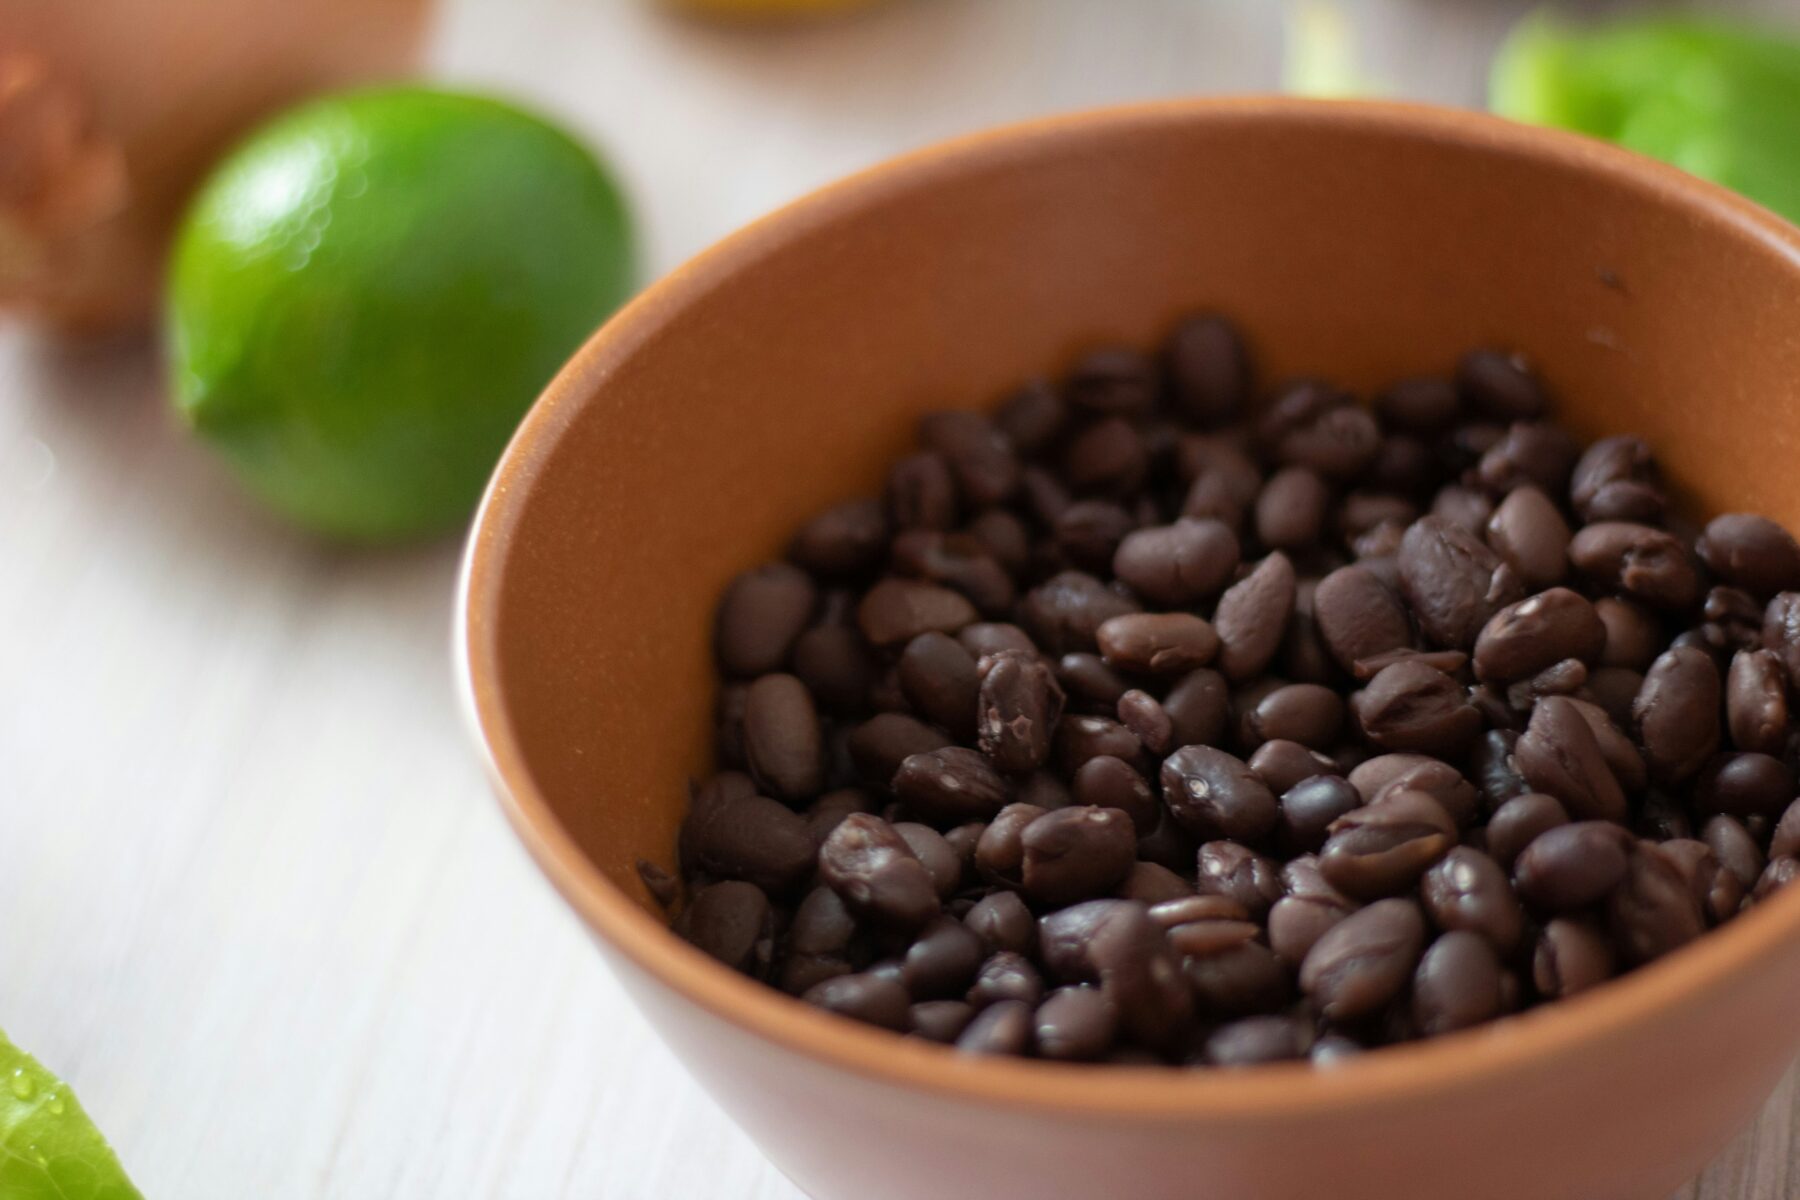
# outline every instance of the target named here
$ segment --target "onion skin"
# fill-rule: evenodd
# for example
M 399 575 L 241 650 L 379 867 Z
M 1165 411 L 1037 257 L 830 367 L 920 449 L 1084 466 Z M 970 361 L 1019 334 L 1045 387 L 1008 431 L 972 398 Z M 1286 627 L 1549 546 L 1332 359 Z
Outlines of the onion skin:
M 81 0 L 77 3 L 0 0 L 0 309 L 70 333 L 105 333 L 142 327 L 155 311 L 167 241 L 190 192 L 219 155 L 260 120 L 303 96 L 360 82 L 405 75 L 419 56 L 430 0 Z

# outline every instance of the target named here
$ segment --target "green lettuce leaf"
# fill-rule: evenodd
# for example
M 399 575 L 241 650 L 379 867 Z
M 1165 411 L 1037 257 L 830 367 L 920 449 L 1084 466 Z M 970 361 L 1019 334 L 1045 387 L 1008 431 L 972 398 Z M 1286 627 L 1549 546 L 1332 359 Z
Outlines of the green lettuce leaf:
M 1495 62 L 1490 79 L 1490 105 L 1496 112 L 1519 120 L 1567 128 L 1619 143 L 1736 190 L 1789 218 L 1800 222 L 1800 35 L 1709 18 L 1670 16 L 1636 17 L 1593 26 L 1571 25 L 1545 13 L 1527 18 L 1509 38 Z
M 0 1198 L 7 1200 L 142 1200 L 113 1152 L 66 1085 L 0 1034 Z

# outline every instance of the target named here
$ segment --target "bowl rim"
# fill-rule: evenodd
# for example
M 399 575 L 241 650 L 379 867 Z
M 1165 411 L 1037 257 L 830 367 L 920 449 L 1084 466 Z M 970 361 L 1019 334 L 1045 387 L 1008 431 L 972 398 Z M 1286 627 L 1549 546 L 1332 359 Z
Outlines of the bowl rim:
M 1702 1001 L 1784 941 L 1800 935 L 1800 888 L 1781 895 L 1671 955 L 1592 991 L 1479 1028 L 1355 1057 L 1328 1071 L 1297 1062 L 1235 1073 L 1145 1066 L 1081 1066 L 1012 1059 L 972 1059 L 821 1012 L 711 960 L 604 878 L 568 833 L 532 780 L 502 699 L 494 618 L 510 543 L 538 470 L 587 397 L 681 307 L 820 223 L 963 170 L 1136 129 L 1196 122 L 1358 130 L 1445 144 L 1586 172 L 1616 187 L 1653 194 L 1703 224 L 1726 225 L 1800 268 L 1800 229 L 1741 196 L 1659 162 L 1580 135 L 1519 124 L 1477 112 L 1408 103 L 1245 96 L 1152 101 L 1044 117 L 958 137 L 891 158 L 815 190 L 732 233 L 653 283 L 598 329 L 555 376 L 522 422 L 495 470 L 475 517 L 463 558 L 453 620 L 453 653 L 460 704 L 508 821 L 552 884 L 603 942 L 647 975 L 711 1016 L 824 1066 L 895 1087 L 1015 1109 L 1176 1121 L 1200 1118 L 1226 1125 L 1493 1084 L 1500 1077 L 1535 1069 L 1584 1043 L 1624 1037 L 1663 1010 Z

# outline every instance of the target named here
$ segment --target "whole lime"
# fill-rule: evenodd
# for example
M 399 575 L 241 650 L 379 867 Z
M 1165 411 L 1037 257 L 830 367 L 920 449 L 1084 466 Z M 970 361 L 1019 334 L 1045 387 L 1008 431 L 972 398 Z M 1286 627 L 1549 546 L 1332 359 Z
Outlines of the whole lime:
M 219 167 L 193 202 L 173 251 L 168 292 L 169 353 L 175 402 L 195 430 L 223 451 L 247 485 L 274 508 L 314 530 L 360 540 L 394 539 L 443 530 L 466 518 L 516 423 L 558 366 L 629 293 L 633 276 L 630 222 L 618 188 L 588 150 L 544 120 L 494 99 L 415 86 L 349 93 L 308 103 L 265 125 Z

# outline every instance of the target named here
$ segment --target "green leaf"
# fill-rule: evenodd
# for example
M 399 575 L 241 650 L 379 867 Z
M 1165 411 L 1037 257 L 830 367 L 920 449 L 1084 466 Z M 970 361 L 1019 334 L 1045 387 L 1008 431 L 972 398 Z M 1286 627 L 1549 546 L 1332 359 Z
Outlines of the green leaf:
M 0 1196 L 7 1200 L 142 1200 L 107 1143 L 80 1106 L 69 1088 L 0 1033 Z
M 1583 27 L 1540 13 L 1525 20 L 1510 36 L 1495 62 L 1490 81 L 1490 105 L 1496 112 L 1519 120 L 1563 127 L 1613 141 L 1732 188 L 1795 221 L 1800 221 L 1800 36 L 1716 19 L 1672 16 L 1642 17 Z

